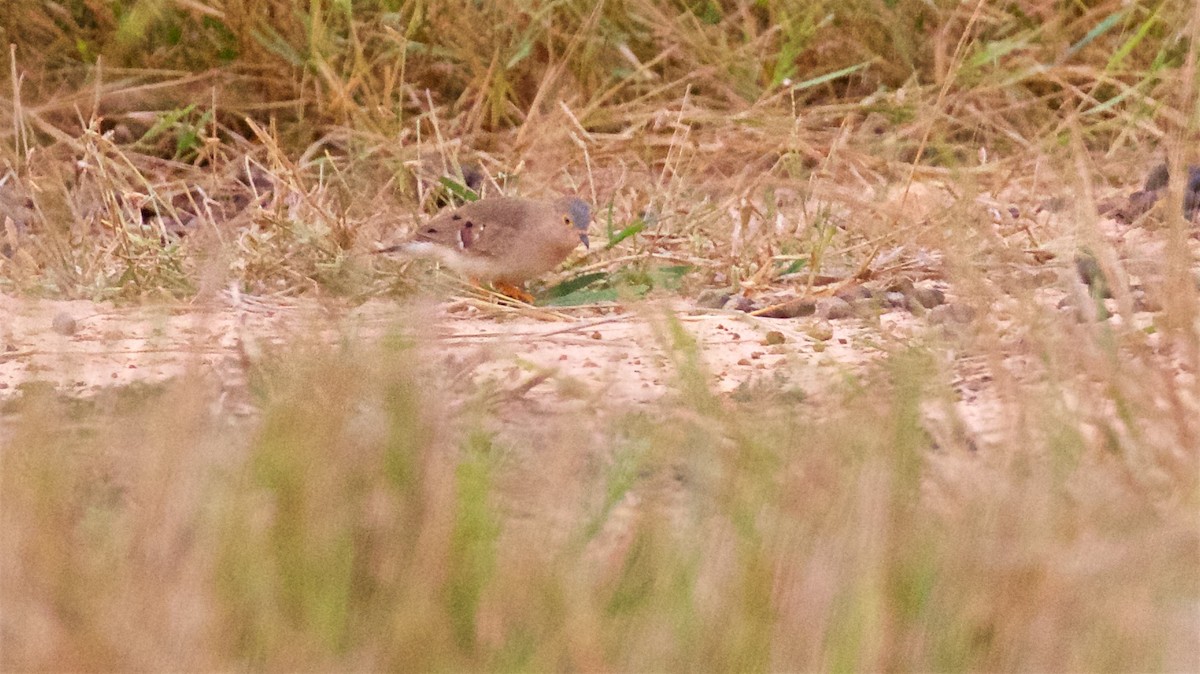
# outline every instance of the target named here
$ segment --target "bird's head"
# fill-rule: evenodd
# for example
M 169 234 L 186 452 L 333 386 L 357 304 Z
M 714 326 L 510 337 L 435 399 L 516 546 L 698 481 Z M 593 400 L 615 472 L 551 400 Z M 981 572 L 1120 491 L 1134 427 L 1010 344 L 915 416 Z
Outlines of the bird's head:
M 590 248 L 588 230 L 591 220 L 591 213 L 589 205 L 578 197 L 567 197 L 560 202 L 563 207 L 563 222 L 574 229 L 585 248 Z

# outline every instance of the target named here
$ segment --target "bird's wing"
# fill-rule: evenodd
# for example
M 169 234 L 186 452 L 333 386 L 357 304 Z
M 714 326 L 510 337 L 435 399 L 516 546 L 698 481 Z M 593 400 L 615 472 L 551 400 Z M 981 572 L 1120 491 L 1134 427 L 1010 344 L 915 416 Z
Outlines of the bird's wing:
M 496 198 L 469 203 L 455 210 L 433 218 L 416 233 L 415 239 L 455 248 L 466 255 L 482 257 L 502 257 L 519 248 L 527 241 L 532 242 L 539 238 L 541 229 L 552 225 L 558 221 L 553 208 L 541 203 L 512 198 Z

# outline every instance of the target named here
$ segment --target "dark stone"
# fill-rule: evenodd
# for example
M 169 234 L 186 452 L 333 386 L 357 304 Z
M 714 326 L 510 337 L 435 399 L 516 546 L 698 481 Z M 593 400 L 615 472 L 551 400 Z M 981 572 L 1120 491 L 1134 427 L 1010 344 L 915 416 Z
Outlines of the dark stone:
M 940 289 L 932 287 L 918 286 L 913 288 L 909 295 L 918 304 L 927 309 L 931 309 L 945 303 L 945 295 Z

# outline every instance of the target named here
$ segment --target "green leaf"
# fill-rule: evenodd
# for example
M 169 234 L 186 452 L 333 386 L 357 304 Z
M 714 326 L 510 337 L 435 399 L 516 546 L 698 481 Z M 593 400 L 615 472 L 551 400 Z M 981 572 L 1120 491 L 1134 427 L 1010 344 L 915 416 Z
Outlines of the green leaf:
M 1148 18 L 1139 25 L 1137 30 L 1134 35 L 1128 38 L 1113 54 L 1106 65 L 1106 71 L 1111 71 L 1120 66 L 1129 55 L 1144 39 L 1157 22 L 1159 11 L 1162 5 L 1159 5 Z
M 792 89 L 798 91 L 817 86 L 824 83 L 841 78 L 863 69 L 870 65 L 870 61 L 864 61 L 864 62 L 854 65 L 804 81 L 794 85 Z
M 137 143 L 150 143 L 170 129 L 176 127 L 182 119 L 191 114 L 195 109 L 195 104 L 190 104 L 183 108 L 165 112 L 156 120 L 155 124 L 138 139 Z
M 609 236 L 609 240 L 604 249 L 609 250 L 624 240 L 644 230 L 647 225 L 646 220 L 639 218 L 633 222 L 633 223 L 616 233 Z
M 599 280 L 606 279 L 608 275 L 603 272 L 595 272 L 574 277 L 558 284 L 545 291 L 544 296 L 551 298 L 558 298 L 567 296 L 586 287 Z
M 474 190 L 448 177 L 439 178 L 440 184 L 456 196 L 465 201 L 477 201 L 480 197 Z
M 1013 52 L 1027 48 L 1029 44 L 1028 40 L 1003 39 L 988 42 L 984 44 L 983 48 L 966 61 L 965 67 L 973 70 L 989 63 L 994 65 L 1003 57 Z
M 251 29 L 250 34 L 263 48 L 275 54 L 296 68 L 306 68 L 306 59 L 290 45 L 286 39 L 271 27 L 266 25 L 262 25 L 257 29 Z
M 530 38 L 525 38 L 518 46 L 515 52 L 506 63 L 506 69 L 512 69 L 523 60 L 528 57 L 532 50 L 533 43 Z
M 693 265 L 675 265 L 658 267 L 649 271 L 649 275 L 654 287 L 673 289 L 677 289 L 681 281 L 682 277 L 692 270 Z
M 785 275 L 799 272 L 808 266 L 808 259 L 797 259 L 792 261 L 785 269 L 779 272 L 780 275 Z
M 559 297 L 552 298 L 541 304 L 543 306 L 576 306 L 601 302 L 618 300 L 618 292 L 614 287 L 595 290 L 581 290 Z
M 1061 61 L 1064 61 L 1073 56 L 1090 43 L 1117 24 L 1120 19 L 1124 17 L 1126 10 L 1122 9 L 1112 13 L 1091 30 L 1082 38 L 1068 49 Z

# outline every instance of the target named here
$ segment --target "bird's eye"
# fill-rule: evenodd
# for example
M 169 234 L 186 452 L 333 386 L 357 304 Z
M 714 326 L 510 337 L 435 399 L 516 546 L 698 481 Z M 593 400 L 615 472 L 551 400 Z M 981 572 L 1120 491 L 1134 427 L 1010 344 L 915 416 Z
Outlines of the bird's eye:
M 569 226 L 573 224 L 569 215 L 565 215 L 564 214 L 563 219 L 564 224 L 568 225 Z
M 430 228 L 426 230 L 425 229 L 425 233 L 430 234 L 436 234 L 438 229 L 434 228 Z

